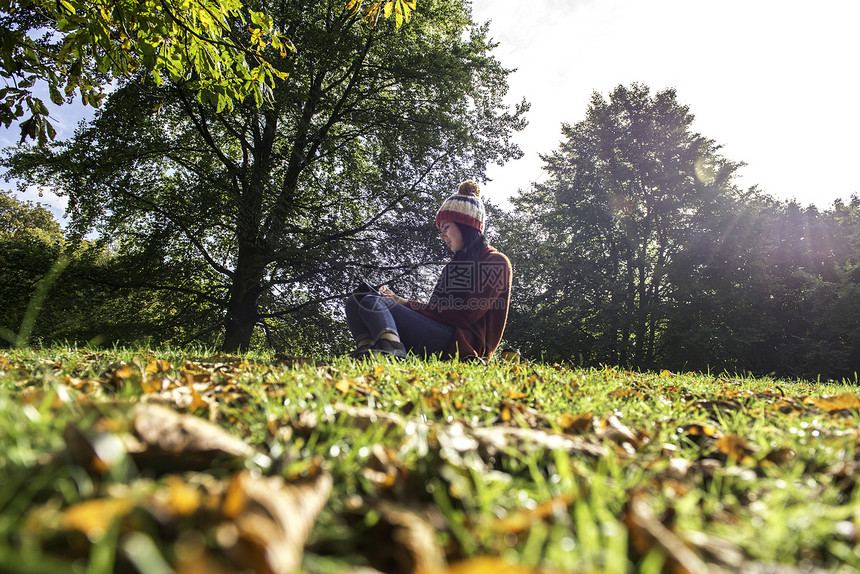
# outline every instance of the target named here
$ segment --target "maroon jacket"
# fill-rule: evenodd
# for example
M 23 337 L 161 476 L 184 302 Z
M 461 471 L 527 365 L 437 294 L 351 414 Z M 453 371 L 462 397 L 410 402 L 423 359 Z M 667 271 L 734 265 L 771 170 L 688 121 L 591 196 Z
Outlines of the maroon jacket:
M 428 304 L 409 300 L 405 305 L 433 319 L 454 327 L 454 334 L 448 353 L 452 356 L 490 358 L 499 345 L 505 328 L 508 312 L 512 279 L 511 263 L 505 255 L 490 246 L 484 248 L 477 263 L 465 259 L 463 252 L 457 252 L 454 258 L 445 266 Z

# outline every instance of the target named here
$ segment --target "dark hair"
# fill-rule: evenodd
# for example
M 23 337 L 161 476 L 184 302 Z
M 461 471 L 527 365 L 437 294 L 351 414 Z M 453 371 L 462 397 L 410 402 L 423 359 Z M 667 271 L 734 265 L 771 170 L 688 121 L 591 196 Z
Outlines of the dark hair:
M 488 244 L 486 237 L 477 228 L 467 225 L 454 222 L 461 234 L 463 241 L 463 249 L 466 259 L 477 262 L 480 260 L 481 252 Z

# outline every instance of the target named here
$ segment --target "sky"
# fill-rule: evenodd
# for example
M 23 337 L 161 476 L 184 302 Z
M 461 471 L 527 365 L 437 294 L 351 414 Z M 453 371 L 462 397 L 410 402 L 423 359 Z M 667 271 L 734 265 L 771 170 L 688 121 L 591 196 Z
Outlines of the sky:
M 593 92 L 607 96 L 619 84 L 643 83 L 654 93 L 674 87 L 679 101 L 696 117 L 691 129 L 723 146 L 721 152 L 727 159 L 746 163 L 736 181 L 743 189 L 756 185 L 769 196 L 826 209 L 837 199 L 860 195 L 857 176 L 860 142 L 860 0 L 717 0 L 472 0 L 474 21 L 490 22 L 490 37 L 500 44 L 494 53 L 505 67 L 518 69 L 509 78 L 508 102 L 512 104 L 524 98 L 530 102 L 529 126 L 514 137 L 525 157 L 487 171 L 492 181 L 482 186 L 485 196 L 502 204 L 519 190 L 546 179 L 539 156 L 559 148 L 562 123 L 575 124 L 584 119 Z
M 478 22 L 490 21 L 490 36 L 499 44 L 494 53 L 505 67 L 518 69 L 509 78 L 508 102 L 512 105 L 524 98 L 531 103 L 527 128 L 514 136 L 525 157 L 488 170 L 491 181 L 483 186 L 484 195 L 502 205 L 519 190 L 545 179 L 539 154 L 552 152 L 560 145 L 562 124 L 583 121 L 593 91 L 608 95 L 618 84 L 644 83 L 655 92 L 671 87 L 695 117 L 693 130 L 723 146 L 721 153 L 730 160 L 745 163 L 736 182 L 744 189 L 756 184 L 767 195 L 825 209 L 835 201 L 860 193 L 856 172 L 860 152 L 860 75 L 857 71 L 860 49 L 860 0 L 556 0 L 472 0 L 473 19 Z M 70 136 L 81 115 L 79 106 L 64 106 L 51 113 L 61 138 Z M 24 198 L 55 205 L 55 214 L 61 215 L 65 202 L 48 193 L 39 198 L 34 191 Z M 0 134 L 0 147 L 17 142 L 17 129 Z

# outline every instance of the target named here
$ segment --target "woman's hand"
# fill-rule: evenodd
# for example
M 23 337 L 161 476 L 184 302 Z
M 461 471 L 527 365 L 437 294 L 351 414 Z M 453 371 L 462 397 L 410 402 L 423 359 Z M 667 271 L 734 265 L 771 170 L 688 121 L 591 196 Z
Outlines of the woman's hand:
M 406 299 L 395 294 L 387 285 L 380 286 L 379 293 L 380 295 L 399 304 L 405 304 Z

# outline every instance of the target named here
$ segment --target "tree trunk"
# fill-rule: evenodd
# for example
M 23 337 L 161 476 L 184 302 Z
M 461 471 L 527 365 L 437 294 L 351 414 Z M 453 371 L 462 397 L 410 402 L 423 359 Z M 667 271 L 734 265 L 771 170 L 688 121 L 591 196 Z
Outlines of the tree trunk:
M 264 274 L 264 266 L 257 264 L 256 250 L 252 247 L 240 245 L 236 268 L 233 278 L 225 321 L 225 335 L 222 351 L 232 353 L 248 350 L 255 327 L 259 319 L 258 300 L 263 291 L 261 284 Z
M 225 336 L 222 350 L 227 353 L 234 353 L 248 350 L 255 327 L 259 316 L 257 306 L 260 290 L 255 289 L 239 294 L 234 286 L 228 306 L 225 322 Z

